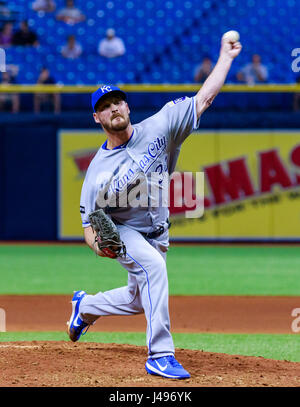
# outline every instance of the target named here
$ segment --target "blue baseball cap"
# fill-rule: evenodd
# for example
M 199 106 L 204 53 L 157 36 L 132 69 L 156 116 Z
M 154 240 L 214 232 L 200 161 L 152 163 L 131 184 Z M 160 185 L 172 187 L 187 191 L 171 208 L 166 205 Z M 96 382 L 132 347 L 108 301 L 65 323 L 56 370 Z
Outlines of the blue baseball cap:
M 100 99 L 107 95 L 112 93 L 116 93 L 120 95 L 123 99 L 123 100 L 127 100 L 127 97 L 125 93 L 120 89 L 116 86 L 110 85 L 103 85 L 93 93 L 92 94 L 92 106 L 94 111 L 96 111 L 96 106 Z

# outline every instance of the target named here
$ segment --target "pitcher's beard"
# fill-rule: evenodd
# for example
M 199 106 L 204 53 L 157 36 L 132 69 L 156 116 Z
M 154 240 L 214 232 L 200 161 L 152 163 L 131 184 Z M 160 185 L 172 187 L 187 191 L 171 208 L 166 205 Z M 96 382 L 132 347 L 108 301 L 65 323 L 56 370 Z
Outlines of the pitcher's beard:
M 129 117 L 125 118 L 122 116 L 125 119 L 119 122 L 113 122 L 113 121 L 108 124 L 102 124 L 103 128 L 108 131 L 111 132 L 118 132 L 126 130 L 130 122 Z

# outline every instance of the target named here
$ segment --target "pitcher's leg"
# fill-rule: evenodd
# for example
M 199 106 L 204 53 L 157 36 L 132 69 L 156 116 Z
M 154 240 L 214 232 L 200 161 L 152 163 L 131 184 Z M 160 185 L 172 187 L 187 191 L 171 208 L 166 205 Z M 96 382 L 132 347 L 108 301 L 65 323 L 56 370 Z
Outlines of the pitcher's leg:
M 170 331 L 170 323 L 168 303 L 169 302 L 168 283 L 168 279 L 165 259 L 165 255 L 163 255 L 148 242 L 144 238 L 139 232 L 122 226 L 119 230 L 123 241 L 125 242 L 127 249 L 127 254 L 126 258 L 120 258 L 119 261 L 129 272 L 135 274 L 139 290 L 141 303 L 144 310 L 147 321 L 147 344 L 150 357 L 157 357 L 174 354 L 174 346 L 172 337 Z
M 165 259 L 165 255 L 162 254 L 148 242 L 144 238 L 140 233 L 125 226 L 118 227 L 121 237 L 125 244 L 127 249 L 127 256 L 124 258 L 118 258 L 119 263 L 128 271 L 128 286 L 115 289 L 93 295 L 88 295 L 81 301 L 80 308 L 80 314 L 85 322 L 90 323 L 102 315 L 130 315 L 138 313 L 145 312 L 147 323 L 147 344 L 150 357 L 157 357 L 174 354 L 174 346 L 170 330 L 170 325 L 168 303 L 168 280 Z
M 135 274 L 128 274 L 128 285 L 123 287 L 114 289 L 104 292 L 100 292 L 95 295 L 86 295 L 81 302 L 80 307 L 80 313 L 83 319 L 87 322 L 95 321 L 99 316 L 114 315 L 131 315 L 141 313 L 143 312 L 143 308 L 141 304 L 138 286 L 137 283 Z

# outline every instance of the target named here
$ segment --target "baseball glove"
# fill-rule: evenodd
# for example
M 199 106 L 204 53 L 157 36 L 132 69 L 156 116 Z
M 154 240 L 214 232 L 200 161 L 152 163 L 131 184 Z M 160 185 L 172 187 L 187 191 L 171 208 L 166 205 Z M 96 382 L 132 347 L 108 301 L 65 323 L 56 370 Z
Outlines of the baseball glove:
M 106 215 L 102 209 L 89 213 L 89 219 L 93 230 L 96 234 L 95 238 L 95 242 L 97 242 L 98 247 L 106 256 L 110 258 L 114 258 L 126 256 L 126 248 L 124 243 L 120 238 L 119 232 L 116 226 L 110 218 Z

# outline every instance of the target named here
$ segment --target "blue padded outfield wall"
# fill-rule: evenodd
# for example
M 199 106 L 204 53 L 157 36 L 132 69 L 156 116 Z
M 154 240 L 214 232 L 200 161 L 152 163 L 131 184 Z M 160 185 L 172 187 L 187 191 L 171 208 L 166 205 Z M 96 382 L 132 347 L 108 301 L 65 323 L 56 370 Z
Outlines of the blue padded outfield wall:
M 56 233 L 56 145 L 55 137 L 56 131 L 55 125 L 48 124 L 47 126 L 35 125 L 26 125 L 17 123 L 13 125 L 1 126 L 0 148 L 1 176 L 1 197 L 0 208 L 1 212 L 0 221 L 0 239 L 55 239 Z
M 293 102 L 294 92 L 277 92 L 271 93 L 241 92 L 237 93 L 225 92 L 219 94 L 210 110 L 217 111 L 247 112 L 252 111 L 256 112 L 263 108 L 266 111 L 291 112 L 293 109 Z M 132 92 L 128 93 L 128 103 L 133 107 L 132 111 L 136 114 L 140 112 L 143 114 L 150 112 L 154 113 L 160 109 L 167 102 L 186 95 L 191 97 L 196 93 L 184 92 L 153 92 L 147 93 L 146 98 L 144 93 L 130 91 Z M 82 93 L 72 94 L 61 94 L 61 108 L 63 112 L 86 111 L 88 115 L 91 111 L 91 101 L 90 94 Z M 33 112 L 33 95 L 24 93 L 20 95 L 20 112 Z

